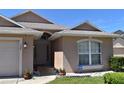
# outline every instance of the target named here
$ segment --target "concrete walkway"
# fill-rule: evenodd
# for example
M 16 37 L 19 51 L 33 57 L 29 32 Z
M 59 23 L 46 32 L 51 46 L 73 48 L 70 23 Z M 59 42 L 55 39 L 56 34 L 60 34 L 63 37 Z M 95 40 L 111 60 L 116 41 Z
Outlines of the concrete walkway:
M 113 71 L 101 71 L 103 72 L 98 72 L 86 73 L 67 73 L 66 76 L 92 76 L 90 77 L 98 76 L 102 76 L 107 73 L 113 73 Z
M 51 75 L 47 76 L 35 76 L 31 79 L 29 80 L 25 80 L 22 78 L 1 78 L 0 80 L 0 84 L 44 84 L 49 82 L 55 79 L 56 79 L 56 75 Z
M 55 75 L 48 75 L 46 76 L 35 76 L 31 79 L 29 80 L 25 80 L 22 78 L 13 78 L 15 77 L 11 78 L 0 78 L 0 84 L 44 84 L 49 82 L 55 79 L 56 79 L 57 76 Z M 99 72 L 85 73 L 67 73 L 66 76 L 77 76 L 75 77 L 80 76 L 92 76 L 90 77 L 98 76 L 102 76 L 106 73 L 113 73 L 113 71 L 102 71 L 104 72 Z

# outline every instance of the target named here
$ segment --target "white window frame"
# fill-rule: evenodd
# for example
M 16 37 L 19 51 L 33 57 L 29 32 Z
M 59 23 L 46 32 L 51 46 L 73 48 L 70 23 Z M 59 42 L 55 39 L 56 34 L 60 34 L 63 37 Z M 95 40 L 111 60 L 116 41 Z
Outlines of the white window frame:
M 99 54 L 100 56 L 100 64 L 97 65 L 102 65 L 102 41 L 94 39 L 81 39 L 83 40 L 78 40 L 77 43 L 77 45 L 82 42 L 88 41 L 89 43 L 89 53 L 80 53 L 80 52 L 78 48 L 78 55 L 81 54 L 88 54 L 89 56 L 89 65 L 93 65 L 92 62 L 92 60 L 91 55 L 94 54 Z M 91 44 L 92 40 L 93 42 L 97 42 L 100 43 L 100 53 L 91 53 Z M 87 66 L 86 64 L 85 66 Z

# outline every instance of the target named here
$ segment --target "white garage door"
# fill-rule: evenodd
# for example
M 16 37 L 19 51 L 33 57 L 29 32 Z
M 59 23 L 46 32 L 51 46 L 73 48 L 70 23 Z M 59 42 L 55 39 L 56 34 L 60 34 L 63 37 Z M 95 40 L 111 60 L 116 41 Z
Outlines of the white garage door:
M 19 75 L 19 42 L 14 40 L 13 41 L 9 40 L 3 40 L 1 41 L 0 42 L 0 76 L 15 76 Z

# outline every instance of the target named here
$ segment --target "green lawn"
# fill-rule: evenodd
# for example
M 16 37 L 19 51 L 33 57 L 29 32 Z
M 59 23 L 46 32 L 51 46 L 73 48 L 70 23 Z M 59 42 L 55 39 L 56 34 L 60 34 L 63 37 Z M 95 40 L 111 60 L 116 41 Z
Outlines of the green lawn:
M 57 78 L 54 80 L 48 83 L 49 84 L 104 84 L 104 80 L 103 77 L 61 77 Z

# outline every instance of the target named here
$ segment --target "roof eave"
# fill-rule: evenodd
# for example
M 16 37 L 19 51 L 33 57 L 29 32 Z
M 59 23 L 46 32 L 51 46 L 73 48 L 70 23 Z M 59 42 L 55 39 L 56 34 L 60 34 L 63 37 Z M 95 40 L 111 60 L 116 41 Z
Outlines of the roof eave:
M 71 36 L 75 37 L 76 36 L 80 36 L 93 37 L 103 37 L 114 38 L 118 38 L 122 36 L 118 35 L 100 35 L 86 34 L 66 34 L 60 33 L 62 34 L 58 33 L 56 33 L 52 35 L 49 39 L 50 40 L 54 40 L 61 37 L 66 36 Z
M 0 34 L 6 34 L 4 35 L 10 34 L 10 35 L 14 34 L 15 35 L 31 35 L 35 37 L 35 39 L 37 39 L 41 37 L 42 36 L 44 32 L 39 31 L 30 29 L 20 28 L 12 28 L 14 29 L 10 28 L 6 28 L 2 27 L 2 29 L 0 26 Z

